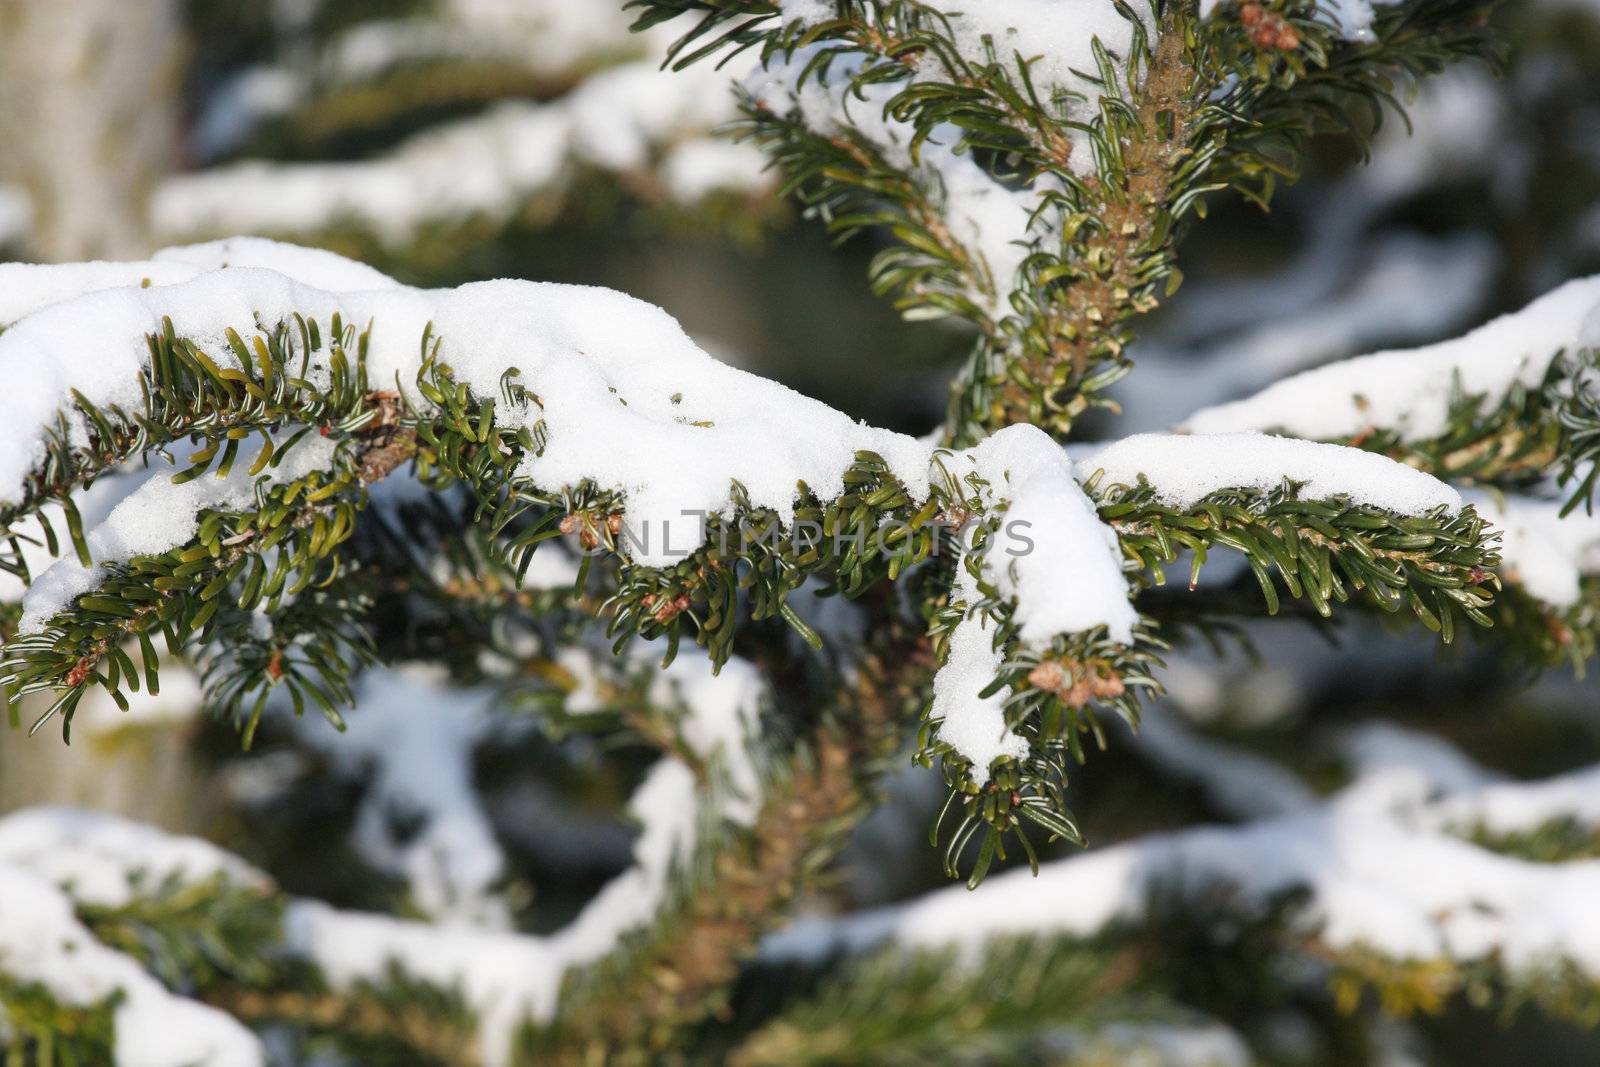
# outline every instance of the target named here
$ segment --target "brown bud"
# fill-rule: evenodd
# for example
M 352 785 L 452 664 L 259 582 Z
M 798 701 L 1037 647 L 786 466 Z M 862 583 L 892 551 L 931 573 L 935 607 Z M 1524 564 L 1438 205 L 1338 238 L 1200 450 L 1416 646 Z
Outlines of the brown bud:
M 1276 47 L 1285 52 L 1297 50 L 1300 45 L 1300 39 L 1296 30 L 1285 22 L 1277 35 L 1276 42 Z
M 621 513 L 613 512 L 607 516 L 606 524 L 609 532 L 614 536 L 621 532 L 623 525 L 623 517 Z
M 1042 662 L 1029 673 L 1028 682 L 1034 688 L 1049 692 L 1058 692 L 1066 682 L 1066 673 L 1059 661 L 1047 660 Z
M 1239 12 L 1240 23 L 1248 28 L 1252 28 L 1259 24 L 1265 15 L 1265 11 L 1259 3 L 1250 2 L 1242 5 Z
M 1122 679 L 1112 671 L 1102 674 L 1097 671 L 1092 678 L 1090 684 L 1093 695 L 1098 698 L 1109 699 L 1121 696 L 1126 692 L 1126 686 Z
M 559 529 L 562 534 L 569 535 L 575 532 L 579 527 L 580 520 L 576 514 L 570 513 L 563 516 L 559 524 Z

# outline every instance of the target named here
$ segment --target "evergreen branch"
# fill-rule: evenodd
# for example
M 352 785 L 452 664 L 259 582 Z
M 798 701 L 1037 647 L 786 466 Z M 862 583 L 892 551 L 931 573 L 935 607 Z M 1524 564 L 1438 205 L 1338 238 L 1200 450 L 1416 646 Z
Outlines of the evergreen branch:
M 1044 938 L 998 938 L 985 946 L 982 961 L 974 968 L 961 968 L 955 950 L 883 951 L 849 964 L 843 973 L 831 975 L 814 995 L 792 1006 L 747 1037 L 728 1058 L 735 1067 L 783 1067 L 809 1065 L 909 1065 L 935 1061 L 967 1063 L 1042 1062 L 1061 1028 L 1102 1026 L 1135 1008 L 1127 999 L 1149 980 L 1139 949 L 1115 943 Z
M 999 425 L 1029 421 L 1064 436 L 1106 387 L 1126 373 L 1130 323 L 1179 282 L 1173 256 L 1183 226 L 1211 190 L 1233 187 L 1265 203 L 1279 177 L 1293 177 L 1310 135 L 1331 129 L 1363 136 L 1392 97 L 1393 72 L 1416 77 L 1489 49 L 1483 18 L 1490 4 L 1450 0 L 1416 0 L 1383 10 L 1368 41 L 1341 41 L 1327 11 L 1310 2 L 1293 3 L 1284 14 L 1229 7 L 1201 23 L 1180 5 L 1153 1 L 1148 25 L 1131 5 L 1118 8 L 1133 28 L 1127 55 L 1117 58 L 1099 49 L 1100 71 L 1079 91 L 1039 84 L 1032 57 L 1002 55 L 991 40 L 983 58 L 961 50 L 953 24 L 963 19 L 914 0 L 839 3 L 834 19 L 784 25 L 771 4 L 721 0 L 636 0 L 641 28 L 692 13 L 700 17 L 672 52 L 678 67 L 718 51 L 761 46 L 767 67 L 791 80 L 792 106 L 757 96 L 747 102 L 748 131 L 782 167 L 794 192 L 841 237 L 872 227 L 887 230 L 897 241 L 872 262 L 872 284 L 912 317 L 955 315 L 975 324 L 980 334 L 969 371 L 954 387 L 946 439 L 968 445 Z M 1029 220 L 1013 234 L 983 233 L 980 248 L 956 218 L 958 191 L 992 184 L 991 198 L 1013 198 Z M 807 81 L 840 99 L 825 125 L 797 97 Z M 994 251 L 1002 239 L 1027 247 L 1017 254 L 1016 278 Z M 1071 109 L 1084 92 L 1100 98 L 1084 115 Z
M 1455 514 L 1400 515 L 1377 507 L 1353 504 L 1348 498 L 1306 499 L 1292 479 L 1273 491 L 1229 490 L 1213 493 L 1195 506 L 1180 510 L 1164 505 L 1147 481 L 1135 486 L 1108 484 L 1093 478 L 1087 486 L 1150 585 L 1164 584 L 1163 568 L 1188 555 L 1192 590 L 1211 551 L 1219 547 L 1244 555 L 1258 581 L 1269 615 L 1279 608 L 1279 582 L 1287 596 L 1307 599 L 1322 618 L 1357 592 L 1389 614 L 1408 609 L 1425 626 L 1452 642 L 1459 618 L 1487 627 L 1494 624 L 1488 614 L 1498 557 L 1485 522 L 1470 506 Z
M 794 754 L 767 790 L 755 826 L 729 840 L 713 857 L 705 880 L 688 887 L 680 904 L 661 919 L 644 943 L 597 967 L 570 991 L 552 1031 L 531 1036 L 525 1053 L 532 1058 L 625 1064 L 654 1062 L 684 1038 L 686 1029 L 719 1010 L 740 962 L 754 950 L 758 937 L 780 919 L 784 908 L 817 879 L 851 827 L 865 814 L 877 780 L 897 747 L 902 726 L 928 668 L 924 644 L 898 624 L 874 635 L 880 646 L 859 664 L 856 680 L 838 693 L 839 707 L 828 707 L 811 743 Z
M 115 1045 L 113 1011 L 118 998 L 114 993 L 99 1003 L 83 1004 L 65 1004 L 42 984 L 18 981 L 0 971 L 0 1009 L 6 1024 L 4 1033 L 0 1033 L 0 1048 L 8 1067 L 88 1067 L 113 1061 Z
M 1593 492 L 1600 477 L 1600 391 L 1596 387 L 1596 375 L 1600 370 L 1600 351 L 1583 348 L 1571 355 L 1558 354 L 1537 385 L 1514 382 L 1502 397 L 1466 392 L 1458 380 L 1453 389 L 1444 432 L 1420 438 L 1398 427 L 1377 425 L 1341 442 L 1381 454 L 1449 481 L 1524 488 L 1553 476 L 1569 495 L 1563 512 L 1571 512 L 1581 506 L 1592 511 Z

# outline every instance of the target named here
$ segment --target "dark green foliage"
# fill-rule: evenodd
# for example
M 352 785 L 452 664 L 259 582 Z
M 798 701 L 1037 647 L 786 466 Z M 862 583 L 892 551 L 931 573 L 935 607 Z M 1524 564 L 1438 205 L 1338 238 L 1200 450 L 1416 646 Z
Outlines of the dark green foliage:
M 7 1025 L 7 1038 L 3 1050 L 5 1067 L 99 1067 L 112 1061 L 114 1042 L 112 1015 L 117 997 L 87 1005 L 64 1005 L 40 984 L 18 982 L 0 972 L 0 1008 Z
M 78 906 L 79 917 L 100 942 L 134 957 L 172 990 L 189 993 L 231 983 L 265 986 L 275 979 L 279 968 L 272 962 L 282 939 L 283 900 L 268 888 L 242 885 L 222 874 L 200 881 L 187 881 L 176 873 L 158 881 L 135 877 L 132 899 L 116 907 L 89 903 Z

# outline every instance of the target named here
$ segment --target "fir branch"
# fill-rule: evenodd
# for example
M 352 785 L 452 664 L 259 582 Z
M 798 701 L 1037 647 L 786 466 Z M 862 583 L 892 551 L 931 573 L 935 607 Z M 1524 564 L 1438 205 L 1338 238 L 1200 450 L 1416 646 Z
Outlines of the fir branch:
M 808 746 L 798 749 L 766 792 L 761 812 L 751 830 L 734 838 L 711 859 L 709 877 L 688 889 L 677 910 L 665 916 L 641 947 L 622 949 L 620 957 L 598 967 L 569 993 L 552 1031 L 530 1037 L 527 1056 L 624 1064 L 653 1062 L 685 1037 L 686 1029 L 720 1010 L 726 990 L 761 934 L 782 918 L 784 908 L 819 877 L 848 830 L 865 814 L 876 781 L 897 746 L 909 706 L 915 703 L 928 665 L 924 644 L 898 625 L 876 634 L 880 647 L 859 664 L 856 680 L 841 691 Z
M 820 989 L 750 1034 L 728 1058 L 734 1067 L 777 1067 L 918 1064 L 930 1061 L 971 1063 L 1038 1062 L 1055 1043 L 1049 1036 L 1071 1026 L 1099 1027 L 1137 1007 L 1128 999 L 1148 982 L 1148 962 L 1137 947 L 1118 943 L 1044 938 L 999 938 L 985 946 L 982 962 L 972 969 L 961 968 L 955 950 L 902 952 L 893 948 L 851 963 L 839 974 L 830 975 Z

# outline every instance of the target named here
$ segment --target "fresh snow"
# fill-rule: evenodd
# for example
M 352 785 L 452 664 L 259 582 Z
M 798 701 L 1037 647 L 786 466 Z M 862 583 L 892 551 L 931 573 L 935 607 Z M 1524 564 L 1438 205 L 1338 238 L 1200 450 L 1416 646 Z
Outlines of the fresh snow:
M 980 694 L 999 676 L 1005 649 L 996 647 L 994 629 L 985 612 L 969 606 L 966 615 L 951 632 L 947 657 L 934 678 L 931 718 L 938 722 L 938 737 L 972 762 L 971 779 L 981 788 L 989 782 L 992 762 L 1002 756 L 1020 760 L 1028 755 L 1028 743 L 1008 727 L 1004 718 L 1005 691 L 981 698 Z M 957 597 L 967 605 L 975 604 L 979 594 L 970 572 L 965 565 L 959 567 Z
M 202 1063 L 210 1067 L 262 1067 L 267 1059 L 258 1039 L 244 1026 L 220 1010 L 172 994 L 129 957 L 99 944 L 75 916 L 69 898 L 43 877 L 0 862 L 0 969 L 17 982 L 42 984 L 59 1003 L 87 1008 L 119 993 L 121 998 L 112 1011 L 115 1067 L 188 1067 Z
M 1584 343 L 1584 325 L 1600 312 L 1600 276 L 1568 282 L 1520 311 L 1505 315 L 1459 338 L 1416 349 L 1382 352 L 1332 364 L 1285 379 L 1246 399 L 1202 410 L 1187 418 L 1185 428 L 1200 434 L 1278 429 L 1298 436 L 1321 439 L 1353 438 L 1375 428 L 1397 432 L 1408 441 L 1440 436 L 1447 429 L 1450 404 L 1458 390 L 1468 396 L 1485 396 L 1490 406 L 1501 401 L 1516 384 L 1537 388 L 1555 357 Z
M 41 983 L 63 1004 L 88 1006 L 120 992 L 122 998 L 113 1010 L 116 1067 L 186 1067 L 199 1063 L 217 1067 L 257 1067 L 266 1061 L 256 1036 L 222 1011 L 172 994 L 131 958 L 99 944 L 73 914 L 73 902 L 115 908 L 170 877 L 193 883 L 220 876 L 238 884 L 265 886 L 262 876 L 230 854 L 197 839 L 174 837 L 148 826 L 107 815 L 54 808 L 32 808 L 0 818 L 0 971 L 17 981 Z
M 841 920 L 804 920 L 766 942 L 765 958 L 818 958 L 841 949 L 859 951 L 886 940 L 907 947 L 956 946 L 975 961 L 991 937 L 1049 933 L 1089 937 L 1118 921 L 1138 921 L 1154 899 L 1174 888 L 1199 895 L 1230 886 L 1242 901 L 1264 902 L 1295 887 L 1308 890 L 1308 917 L 1321 923 L 1321 941 L 1336 950 L 1365 948 L 1399 960 L 1450 959 L 1467 962 L 1496 958 L 1513 972 L 1540 972 L 1554 961 L 1567 960 L 1589 975 L 1600 976 L 1600 928 L 1592 920 L 1593 902 L 1600 890 L 1600 860 L 1543 865 L 1493 853 L 1442 830 L 1490 808 L 1507 813 L 1505 826 L 1520 827 L 1549 816 L 1582 791 L 1577 810 L 1592 813 L 1592 771 L 1547 783 L 1490 785 L 1445 760 L 1446 778 L 1437 778 L 1428 767 L 1384 760 L 1366 767 L 1349 787 L 1321 805 L 1233 827 L 1200 827 L 1147 837 L 1046 865 L 1035 878 L 1025 868 L 992 876 L 974 891 L 952 886 L 900 905 L 858 913 Z M 1522 790 L 1533 795 L 1532 801 L 1513 800 Z
M 707 132 L 739 116 L 729 75 L 709 63 L 677 72 L 662 69 L 653 61 L 616 65 L 589 78 L 565 97 L 546 103 L 504 101 L 478 116 L 438 125 L 413 136 L 385 155 L 364 161 L 289 163 L 248 161 L 166 179 L 154 193 L 151 212 L 156 232 L 179 235 L 250 231 L 289 235 L 318 233 L 338 224 L 359 223 L 391 246 L 405 245 L 423 224 L 480 216 L 505 221 L 537 194 L 560 189 L 582 165 L 627 174 L 647 171 L 660 156 L 664 190 L 677 200 L 692 204 L 717 191 L 752 192 L 769 188 L 774 180 L 757 148 L 713 139 Z M 349 285 L 330 286 L 298 274 L 301 280 L 326 288 L 353 288 Z
M 1142 476 L 1163 503 L 1181 510 L 1194 506 L 1210 494 L 1227 489 L 1271 490 L 1287 479 L 1304 484 L 1301 496 L 1315 500 L 1342 495 L 1357 503 L 1404 515 L 1424 515 L 1441 508 L 1452 513 L 1461 511 L 1461 494 L 1436 478 L 1373 453 L 1354 448 L 1251 433 L 1194 436 L 1146 434 L 1125 438 L 1079 461 L 1075 469 L 1084 482 L 1103 471 L 1102 485 L 1117 484 L 1137 487 Z
M 736 791 L 715 793 L 708 806 L 692 769 L 674 757 L 652 767 L 628 803 L 627 814 L 642 830 L 632 846 L 632 865 L 602 888 L 568 925 L 548 936 L 530 936 L 484 926 L 485 911 L 449 913 L 450 921 L 433 924 L 338 910 L 316 901 L 295 901 L 284 920 L 287 950 L 315 965 L 335 989 L 386 982 L 395 964 L 411 977 L 460 991 L 478 1020 L 480 1049 L 488 1067 L 508 1064 L 516 1031 L 525 1020 L 548 1021 L 556 1007 L 565 973 L 599 959 L 659 914 L 675 870 L 687 861 L 710 817 L 748 823 L 761 803 L 749 735 L 763 690 L 754 666 L 735 658 L 715 676 L 703 651 L 687 648 L 665 673 L 655 697 L 684 700 L 683 740 L 698 757 L 721 760 Z M 253 1066 L 258 1059 L 234 1058 L 214 1032 L 233 1024 L 227 1016 L 170 996 L 128 959 L 97 946 L 81 928 L 63 940 L 84 970 L 72 972 L 31 940 L 38 916 L 13 908 L 10 878 L 28 879 L 30 898 L 64 910 L 70 906 L 51 886 L 63 887 L 76 902 L 115 907 L 168 876 L 190 884 L 221 875 L 239 884 L 268 886 L 264 875 L 211 844 L 98 813 L 40 808 L 0 820 L 0 971 L 18 977 L 61 975 L 57 995 L 78 1004 L 123 988 L 131 1035 L 119 1022 L 120 1067 Z M 445 692 L 427 675 L 404 669 L 371 672 L 362 680 L 360 707 L 350 715 L 351 762 L 375 761 L 374 812 L 385 803 L 420 808 L 431 816 L 422 833 L 428 845 L 399 855 L 409 865 L 441 864 L 453 876 L 499 871 L 499 855 L 470 797 L 470 743 L 486 726 L 482 694 L 468 689 Z M 193 1031 L 165 1058 L 136 1058 L 164 1048 L 139 1035 L 158 1033 L 162 1019 Z M 363 836 L 372 830 L 364 813 L 356 828 L 357 844 L 386 846 Z M 214 1015 L 219 1022 L 187 1021 L 189 1011 Z M 452 887 L 482 890 L 481 877 Z
M 76 597 L 97 588 L 102 578 L 101 566 L 142 556 L 158 554 L 187 543 L 196 534 L 202 510 L 239 510 L 254 504 L 257 479 L 248 474 L 248 462 L 237 462 L 225 479 L 209 475 L 175 484 L 176 470 L 158 472 L 121 500 L 102 521 L 86 531 L 85 540 L 94 566 L 86 567 L 69 551 L 36 577 L 22 597 L 23 611 L 18 631 L 29 634 L 42 630 L 52 617 Z M 287 484 L 329 467 L 335 451 L 334 441 L 313 435 L 303 439 L 262 475 L 269 484 Z
M 228 852 L 197 838 L 176 836 L 147 825 L 108 814 L 55 807 L 35 807 L 0 817 L 0 867 L 20 867 L 53 884 L 71 887 L 74 900 L 108 909 L 124 906 L 138 895 L 139 887 L 152 888 L 169 878 L 197 883 L 221 876 L 234 884 L 265 887 L 265 877 Z
M 1109 0 L 927 0 L 928 7 L 947 15 L 957 50 L 971 63 L 985 64 L 992 54 L 1001 64 L 1014 69 L 1014 56 L 1030 62 L 1030 77 L 1043 96 L 1056 89 L 1084 98 L 1067 112 L 1074 120 L 1089 121 L 1099 114 L 1098 100 L 1104 90 L 1084 74 L 1097 75 L 1098 67 L 1093 47 L 1096 40 L 1116 58 L 1126 60 L 1132 49 L 1135 22 L 1125 18 Z M 1149 24 L 1148 5 L 1132 3 L 1130 8 Z
M 1581 579 L 1600 574 L 1600 517 L 1579 509 L 1562 518 L 1560 501 L 1474 491 L 1467 496 L 1481 515 L 1501 532 L 1501 574 L 1534 597 L 1560 610 L 1577 607 L 1582 601 Z
M 308 285 L 278 270 L 231 266 L 172 285 L 95 291 L 44 307 L 0 334 L 0 362 L 18 383 L 0 401 L 0 501 L 17 500 L 27 471 L 41 457 L 41 435 L 78 390 L 93 403 L 137 409 L 146 335 L 160 331 L 163 315 L 223 366 L 235 361 L 223 335 L 228 326 L 248 335 L 256 322 L 275 324 L 298 312 L 325 322 L 337 311 L 351 324 L 373 324 L 367 367 L 373 382 L 413 381 L 424 327 L 432 322 L 444 359 L 479 396 L 498 396 L 502 372 L 515 367 L 544 408 L 496 413 L 503 424 L 526 425 L 542 417 L 549 442 L 542 456 L 528 457 L 521 472 L 542 487 L 557 489 L 588 479 L 626 495 L 637 561 L 654 565 L 674 562 L 703 541 L 703 515 L 729 510 L 731 481 L 742 483 L 752 502 L 790 522 L 799 481 L 826 500 L 844 492 L 843 475 L 859 449 L 879 452 L 919 499 L 928 492 L 928 448 L 910 437 L 857 424 L 842 413 L 767 380 L 719 363 L 694 344 L 671 317 L 652 305 L 600 288 L 506 280 L 432 292 L 391 286 L 334 292 Z M 156 499 L 136 528 L 114 528 L 102 535 L 95 559 L 118 558 L 117 551 L 159 551 L 184 537 L 197 507 L 236 500 L 245 487 L 208 478 L 145 492 Z M 82 575 L 63 585 L 82 592 Z
M 983 578 L 1011 603 L 1023 643 L 1045 649 L 1059 636 L 1104 627 L 1112 640 L 1131 645 L 1138 618 L 1123 570 L 1123 556 L 1116 534 L 1103 522 L 1072 474 L 1072 464 L 1065 451 L 1036 426 L 1018 425 L 1003 429 L 965 453 L 940 453 L 939 463 L 967 494 L 975 482 L 986 509 L 1001 521 L 980 562 Z M 992 761 L 1004 755 L 1019 759 L 1027 754 L 1027 743 L 1006 726 L 1003 711 L 1006 693 L 979 696 L 999 675 L 1006 651 L 996 647 L 990 618 L 976 607 L 980 594 L 974 574 L 963 561 L 953 597 L 968 612 L 952 631 L 947 659 L 935 677 L 932 717 L 940 721 L 939 736 L 973 763 L 973 777 L 980 786 L 988 781 Z
M 651 769 L 629 803 L 629 812 L 644 828 L 633 847 L 634 866 L 605 885 L 569 925 L 547 938 L 466 927 L 437 926 L 371 914 L 342 912 L 315 901 L 298 902 L 285 918 L 286 936 L 291 951 L 313 962 L 336 990 L 385 981 L 395 965 L 409 976 L 447 988 L 459 989 L 478 1019 L 480 1048 L 486 1067 L 504 1067 L 510 1060 L 515 1033 L 526 1020 L 548 1021 L 556 1009 L 562 977 L 570 968 L 594 962 L 616 947 L 619 937 L 646 924 L 662 907 L 671 873 L 695 844 L 700 816 L 694 774 L 680 762 L 667 758 Z
M 963 483 L 974 475 L 986 483 L 991 506 L 1006 500 L 999 529 L 984 557 L 985 576 L 1006 597 L 1015 601 L 1015 617 L 1024 643 L 1046 646 L 1058 635 L 1105 627 L 1112 640 L 1131 645 L 1137 618 L 1123 571 L 1123 554 L 1115 532 L 1100 519 L 1093 504 L 1073 477 L 1073 466 L 1065 451 L 1041 430 L 1028 424 L 1003 428 L 965 454 L 947 455 L 945 467 Z
M 475 747 L 493 726 L 490 691 L 449 686 L 444 671 L 420 664 L 365 671 L 357 683 L 355 707 L 344 714 L 345 730 L 339 732 L 321 715 L 291 718 L 296 735 L 330 761 L 335 770 L 364 784 L 352 832 L 355 848 L 373 867 L 404 878 L 414 904 L 431 919 L 497 928 L 509 926 L 510 916 L 495 888 L 505 871 L 505 858 L 474 786 Z
M 1048 226 L 1035 212 L 1039 198 L 1030 190 L 1013 190 L 994 180 L 966 153 L 957 153 L 962 131 L 952 123 L 939 126 L 912 157 L 913 125 L 887 115 L 887 103 L 905 88 L 904 83 L 870 83 L 853 92 L 849 81 L 866 60 L 862 54 L 834 54 L 826 74 L 816 71 L 805 76 L 806 66 L 822 51 L 833 51 L 825 42 L 797 49 L 791 56 L 775 54 L 746 78 L 743 88 L 759 104 L 778 114 L 796 113 L 808 128 L 826 137 L 853 131 L 876 147 L 890 165 L 908 171 L 941 207 L 941 216 L 957 241 L 982 259 L 992 284 L 967 294 L 976 304 L 1002 316 L 1018 269 Z

